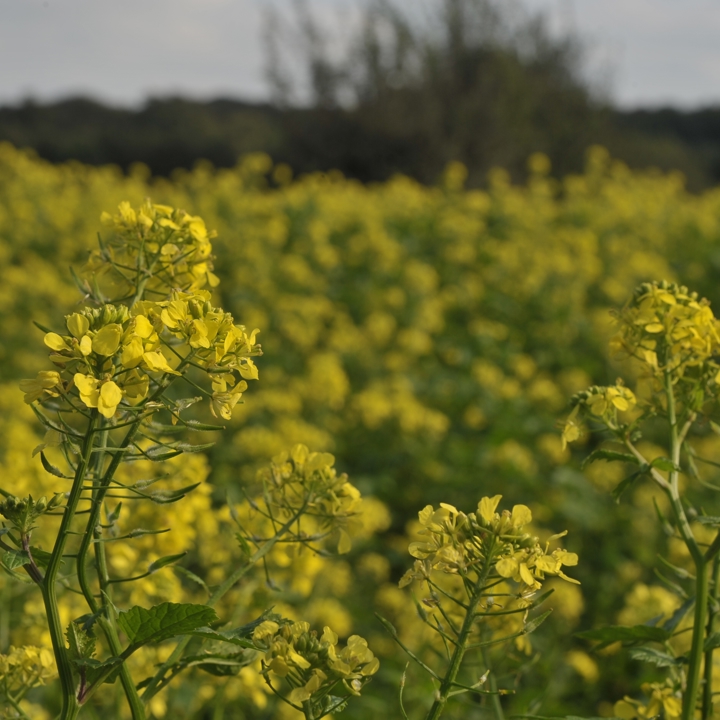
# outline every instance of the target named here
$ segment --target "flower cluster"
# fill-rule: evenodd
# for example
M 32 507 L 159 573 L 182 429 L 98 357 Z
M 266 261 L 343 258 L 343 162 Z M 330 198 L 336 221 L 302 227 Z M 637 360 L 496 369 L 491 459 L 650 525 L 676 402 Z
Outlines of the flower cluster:
M 466 576 L 469 570 L 479 574 L 483 567 L 493 567 L 496 576 L 513 580 L 519 584 L 522 592 L 539 590 L 546 574 L 558 576 L 570 582 L 578 583 L 564 574 L 562 566 L 575 566 L 579 560 L 576 554 L 558 548 L 550 552 L 549 543 L 565 534 L 553 535 L 545 545 L 524 530 L 532 520 L 532 513 L 526 505 L 515 505 L 511 511 L 496 512 L 501 496 L 481 498 L 476 513 L 466 514 L 443 502 L 438 509 L 428 505 L 418 515 L 423 529 L 419 532 L 428 540 L 410 543 L 409 552 L 416 560 L 413 568 L 406 573 L 400 581 L 400 587 L 406 586 L 416 579 L 427 579 L 432 571 Z
M 299 539 L 314 540 L 333 534 L 338 538 L 338 552 L 345 553 L 351 549 L 350 532 L 359 521 L 358 517 L 362 500 L 360 492 L 349 482 L 346 474 L 338 474 L 334 467 L 335 459 L 330 453 L 310 452 L 305 445 L 299 444 L 273 458 L 270 466 L 259 470 L 258 477 L 263 483 L 267 505 L 266 512 L 283 522 L 302 513 L 298 533 Z
M 709 301 L 699 298 L 697 293 L 689 291 L 687 287 L 665 281 L 641 284 L 635 291 L 631 300 L 617 316 L 619 331 L 611 343 L 611 348 L 617 352 L 624 352 L 639 359 L 644 365 L 647 372 L 654 375 L 662 375 L 666 370 L 681 378 L 691 367 L 700 375 L 709 374 L 716 380 L 720 367 L 713 358 L 720 348 L 720 326 L 711 309 Z
M 591 417 L 602 421 L 609 427 L 614 429 L 619 427 L 617 413 L 631 410 L 638 403 L 635 394 L 628 388 L 623 385 L 622 381 L 618 380 L 615 386 L 593 386 L 573 396 L 571 403 L 574 407 L 571 413 L 562 425 L 562 445 L 563 449 L 570 443 L 578 440 L 581 434 L 581 427 L 579 423 L 579 416 L 581 409 L 589 413 Z
M 164 297 L 172 290 L 196 291 L 206 286 L 215 287 L 219 282 L 213 271 L 211 238 L 216 234 L 208 231 L 202 218 L 193 216 L 182 210 L 163 205 L 152 204 L 148 199 L 136 210 L 127 202 L 120 203 L 117 215 L 102 213 L 101 221 L 113 232 L 90 257 L 85 271 L 96 279 L 105 276 L 112 290 L 122 299 L 137 296 L 140 289 L 147 295 Z
M 15 647 L 11 646 L 7 654 L 0 654 L 0 678 L 2 682 L 0 686 L 0 701 L 2 701 L 2 691 L 15 695 L 30 688 L 43 684 L 56 675 L 54 660 L 52 653 L 46 648 L 30 646 Z
M 66 317 L 66 335 L 48 331 L 43 341 L 51 349 L 50 359 L 61 371 L 41 371 L 35 379 L 20 382 L 26 402 L 43 401 L 63 395 L 66 399 L 74 386 L 83 405 L 97 409 L 105 418 L 113 418 L 123 400 L 131 407 L 147 398 L 152 383 L 158 384 L 165 375 L 181 375 L 180 369 L 190 366 L 197 367 L 209 374 L 212 385 L 211 408 L 215 416 L 229 419 L 247 384 L 244 379 L 257 379 L 258 371 L 251 358 L 262 353 L 255 339 L 258 329 L 248 334 L 244 326 L 235 325 L 231 315 L 211 306 L 209 292 L 199 291 L 193 294 L 174 292 L 168 300 L 158 302 L 140 301 L 130 310 L 126 306 L 106 304 L 99 308 L 88 308 Z
M 670 683 L 663 684 L 659 683 L 645 683 L 640 687 L 648 698 L 647 704 L 627 697 L 614 704 L 614 715 L 625 720 L 632 720 L 636 718 L 647 720 L 663 715 L 669 720 L 680 717 L 682 709 L 679 693 L 674 689 Z
M 28 535 L 35 527 L 34 523 L 43 514 L 60 506 L 65 498 L 64 493 L 57 493 L 48 501 L 45 495 L 36 501 L 31 495 L 21 499 L 11 495 L 0 503 L 0 515 L 6 518 L 15 529 L 23 535 Z
M 308 702 L 319 707 L 321 712 L 313 712 L 312 717 L 320 717 L 333 709 L 339 710 L 345 698 L 341 696 L 359 695 L 364 686 L 379 668 L 379 662 L 362 637 L 355 635 L 349 637 L 345 647 L 338 646 L 338 635 L 326 626 L 321 636 L 305 622 L 298 622 L 265 620 L 253 632 L 253 642 L 264 651 L 263 669 L 266 676 L 270 672 L 277 676 L 285 679 L 292 688 L 286 700 L 295 705 Z

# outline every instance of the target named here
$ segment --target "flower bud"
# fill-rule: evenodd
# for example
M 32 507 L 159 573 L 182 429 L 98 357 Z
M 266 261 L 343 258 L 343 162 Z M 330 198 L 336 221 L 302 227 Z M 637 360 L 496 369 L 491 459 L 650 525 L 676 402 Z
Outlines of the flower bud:
M 64 502 L 65 498 L 65 493 L 59 492 L 54 495 L 48 503 L 47 508 L 51 510 L 59 506 Z

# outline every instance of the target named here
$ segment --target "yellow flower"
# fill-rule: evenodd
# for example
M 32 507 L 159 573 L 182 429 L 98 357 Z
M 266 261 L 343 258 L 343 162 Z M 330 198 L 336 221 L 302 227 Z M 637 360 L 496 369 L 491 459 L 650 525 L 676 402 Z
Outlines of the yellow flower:
M 97 332 L 92 340 L 92 350 L 99 355 L 108 356 L 112 356 L 117 350 L 119 346 L 122 333 L 122 328 L 119 324 L 113 323 L 107 325 Z
M 478 512 L 486 524 L 491 524 L 495 518 L 495 511 L 502 497 L 501 495 L 496 495 L 492 498 L 486 497 L 482 498 L 478 505 Z
M 101 385 L 97 403 L 98 412 L 107 418 L 111 418 L 115 414 L 118 404 L 122 401 L 123 394 L 121 390 L 115 382 L 111 381 L 107 381 Z
M 59 334 L 51 332 L 44 335 L 44 344 L 56 352 L 60 352 L 64 350 L 70 350 L 71 348 Z
M 60 394 L 54 390 L 61 382 L 60 374 L 56 371 L 40 371 L 37 375 L 35 379 L 21 380 L 19 384 L 20 389 L 25 393 L 24 401 L 29 404 L 41 398 L 45 395 L 49 397 L 56 397 Z
M 71 334 L 77 339 L 79 340 L 87 334 L 89 329 L 89 322 L 87 317 L 78 313 L 74 313 L 66 318 L 66 325 Z
M 180 375 L 180 373 L 170 367 L 167 360 L 163 354 L 157 351 L 152 351 L 143 353 L 143 362 L 145 369 L 151 372 L 160 372 Z
M 76 373 L 73 378 L 75 386 L 77 387 L 81 399 L 87 407 L 96 408 L 98 403 L 99 393 L 98 389 L 99 379 L 79 373 Z
M 140 364 L 143 359 L 144 349 L 142 340 L 138 335 L 130 339 L 127 343 L 123 345 L 123 349 L 120 358 L 122 365 L 126 368 L 133 368 Z

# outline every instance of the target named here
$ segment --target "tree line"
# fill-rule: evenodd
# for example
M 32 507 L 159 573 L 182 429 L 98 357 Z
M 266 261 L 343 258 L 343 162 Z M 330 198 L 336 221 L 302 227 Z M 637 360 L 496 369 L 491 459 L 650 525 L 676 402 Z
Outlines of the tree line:
M 272 100 L 264 104 L 232 99 L 199 102 L 180 97 L 151 99 L 140 109 L 115 109 L 86 97 L 45 104 L 27 101 L 18 106 L 0 108 L 0 139 L 37 150 L 40 156 L 55 162 L 74 159 L 91 164 L 115 163 L 125 169 L 135 162 L 145 163 L 156 176 L 206 160 L 219 167 L 233 166 L 241 154 L 263 150 L 298 173 L 334 169 L 365 182 L 379 181 L 400 172 L 427 183 L 435 182 L 447 162 L 460 159 L 469 167 L 469 184 L 482 185 L 490 168 L 504 166 L 516 180 L 522 179 L 530 153 L 546 152 L 558 176 L 581 169 L 586 147 L 600 143 L 631 166 L 682 170 L 690 188 L 698 190 L 720 182 L 720 107 L 688 112 L 673 109 L 626 111 L 616 109 L 582 70 L 583 46 L 577 38 L 552 36 L 543 18 L 513 14 L 495 0 L 436 0 L 424 22 L 401 11 L 388 0 L 380 0 L 366 5 L 339 53 L 329 49 L 331 39 L 308 5 L 298 2 L 292 19 L 268 12 L 266 27 L 267 74 Z M 302 98 L 293 93 L 300 84 L 306 89 Z M 303 68 L 299 75 L 288 68 Z

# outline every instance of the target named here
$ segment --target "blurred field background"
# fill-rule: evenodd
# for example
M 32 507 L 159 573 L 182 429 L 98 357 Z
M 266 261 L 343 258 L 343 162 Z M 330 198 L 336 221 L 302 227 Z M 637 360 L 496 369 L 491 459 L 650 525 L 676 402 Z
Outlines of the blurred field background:
M 619 652 L 592 653 L 572 632 L 610 623 L 634 624 L 671 613 L 680 602 L 653 572 L 657 553 L 668 544 L 657 528 L 649 490 L 641 485 L 616 506 L 608 493 L 622 477 L 620 468 L 600 462 L 580 473 L 579 462 L 591 448 L 563 451 L 557 427 L 572 394 L 592 383 L 613 382 L 619 372 L 605 348 L 612 329 L 610 314 L 641 281 L 666 278 L 683 282 L 720 306 L 720 202 L 714 112 L 616 112 L 572 73 L 574 46 L 553 41 L 535 24 L 506 35 L 470 34 L 461 14 L 478 3 L 447 1 L 445 41 L 423 36 L 407 42 L 406 75 L 383 65 L 406 31 L 399 16 L 389 20 L 391 53 L 370 30 L 382 16 L 369 14 L 359 48 L 367 54 L 355 77 L 341 61 L 310 57 L 315 82 L 309 107 L 176 100 L 156 101 L 139 111 L 110 110 L 86 100 L 0 109 L 0 180 L 0 463 L 3 487 L 38 490 L 50 479 L 29 453 L 41 441 L 16 383 L 43 368 L 42 336 L 30 322 L 55 327 L 79 302 L 68 267 L 81 268 L 100 228 L 100 212 L 145 199 L 186 208 L 219 232 L 214 244 L 220 304 L 247 326 L 261 328 L 260 379 L 207 460 L 182 471 L 209 480 L 204 495 L 175 520 L 187 522 L 251 485 L 257 468 L 294 442 L 330 452 L 370 501 L 365 534 L 341 560 L 310 560 L 297 579 L 283 574 L 280 558 L 275 590 L 259 579 L 235 598 L 241 620 L 272 603 L 345 634 L 360 632 L 382 659 L 381 671 L 366 693 L 347 712 L 348 718 L 394 717 L 403 660 L 372 614 L 375 609 L 392 620 L 407 638 L 419 638 L 419 619 L 397 581 L 409 564 L 406 548 L 419 508 L 443 501 L 470 511 L 481 496 L 497 494 L 530 505 L 539 528 L 568 529 L 567 547 L 580 555 L 579 587 L 557 584 L 552 617 L 534 637 L 517 694 L 507 699 L 508 714 L 612 715 L 612 703 L 654 675 Z M 285 717 L 251 678 L 198 676 L 169 690 L 152 708 L 159 717 L 238 718 Z M 38 640 L 38 598 L 0 578 L 0 648 Z M 195 532 L 162 552 L 192 550 L 189 568 L 211 573 L 223 551 L 215 525 L 202 519 Z M 407 706 L 418 713 L 425 684 L 412 673 L 406 692 Z M 483 717 L 482 709 L 465 708 L 448 717 Z M 169 593 L 190 593 L 177 579 L 165 588 Z M 307 38 L 314 27 L 300 23 L 295 31 Z

